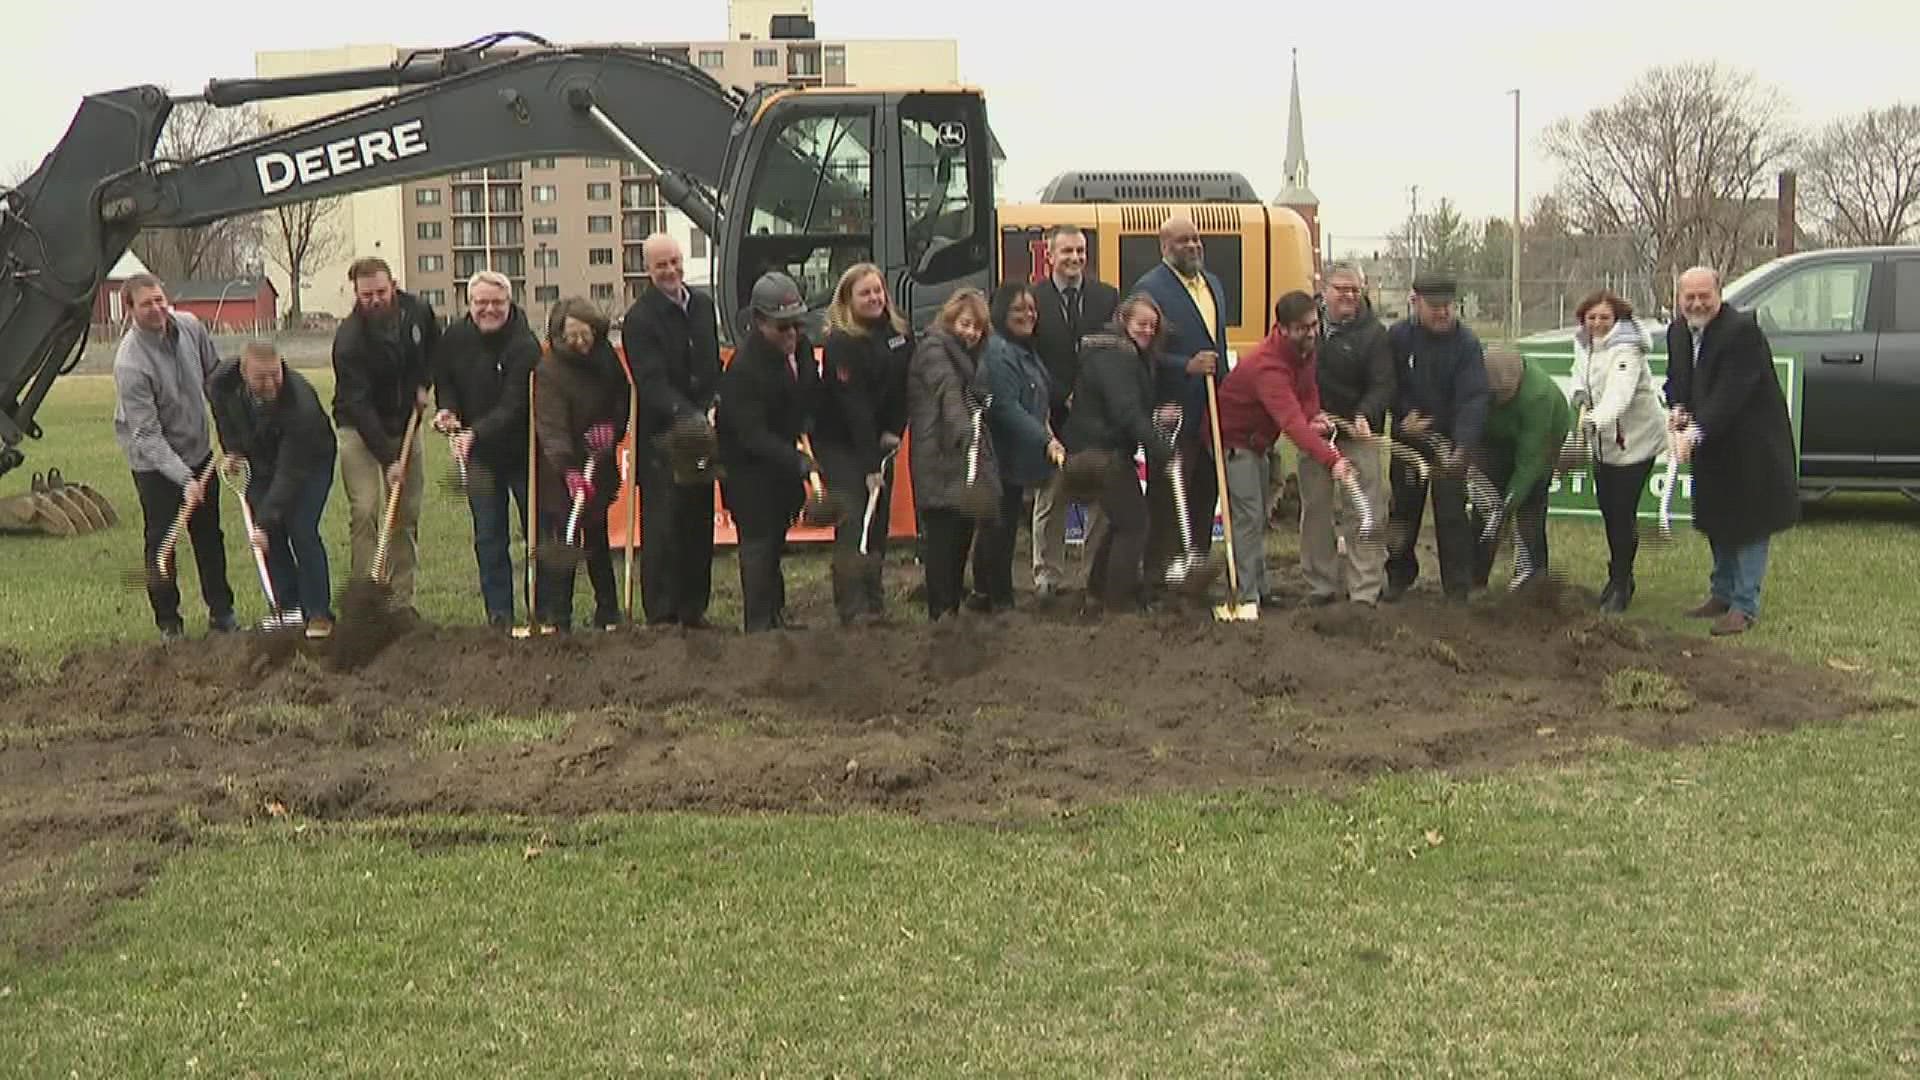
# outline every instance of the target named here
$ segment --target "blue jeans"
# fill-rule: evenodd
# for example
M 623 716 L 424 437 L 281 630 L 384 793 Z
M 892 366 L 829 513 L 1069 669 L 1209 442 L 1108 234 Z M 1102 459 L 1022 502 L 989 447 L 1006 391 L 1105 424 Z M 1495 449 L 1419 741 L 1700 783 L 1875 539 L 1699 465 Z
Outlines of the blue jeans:
M 526 470 L 484 469 L 472 467 L 468 488 L 468 501 L 473 520 L 474 548 L 484 604 L 489 621 L 514 621 L 514 575 L 510 544 L 512 531 L 509 516 L 509 495 L 517 508 L 521 534 L 526 536 L 528 484 Z
M 278 528 L 267 529 L 266 565 L 276 600 L 283 610 L 298 609 L 307 620 L 318 618 L 332 620 L 330 574 L 327 552 L 321 537 L 320 524 L 333 484 L 333 470 L 330 461 L 327 467 L 310 475 L 296 490 Z M 247 496 L 256 505 L 266 494 L 266 486 L 254 483 Z
M 1768 560 L 1770 538 L 1764 538 L 1739 545 L 1710 541 L 1713 558 L 1713 568 L 1710 579 L 1710 591 L 1713 598 L 1727 602 L 1734 609 L 1754 618 L 1758 617 L 1760 592 Z

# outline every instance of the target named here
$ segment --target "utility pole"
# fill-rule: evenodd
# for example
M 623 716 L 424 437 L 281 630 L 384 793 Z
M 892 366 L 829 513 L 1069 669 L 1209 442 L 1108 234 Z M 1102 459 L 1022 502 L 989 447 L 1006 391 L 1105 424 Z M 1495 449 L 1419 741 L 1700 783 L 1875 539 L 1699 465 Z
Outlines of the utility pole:
M 1514 106 L 1513 197 L 1513 215 L 1511 232 L 1511 255 L 1510 259 L 1511 279 L 1510 306 L 1511 338 L 1517 341 L 1521 335 L 1521 295 L 1520 291 L 1521 227 L 1521 199 L 1520 176 L 1521 155 L 1520 90 L 1516 88 L 1509 91 L 1513 98 Z
M 1409 287 L 1418 275 L 1420 236 L 1418 201 L 1418 184 L 1410 186 L 1411 198 L 1411 209 L 1409 221 L 1409 251 L 1410 255 L 1409 278 Z

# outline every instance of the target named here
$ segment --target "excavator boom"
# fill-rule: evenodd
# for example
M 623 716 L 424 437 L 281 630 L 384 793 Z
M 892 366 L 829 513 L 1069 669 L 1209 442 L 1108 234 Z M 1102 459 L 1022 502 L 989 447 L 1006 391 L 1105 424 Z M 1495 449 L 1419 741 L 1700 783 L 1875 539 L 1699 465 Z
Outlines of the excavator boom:
M 658 176 L 661 192 L 718 245 L 713 288 L 728 328 L 734 328 L 753 278 L 768 269 L 784 269 L 804 283 L 812 308 L 824 308 L 831 278 L 851 262 L 876 261 L 899 296 L 924 310 L 962 284 L 988 285 L 993 217 L 984 106 L 975 91 L 773 90 L 744 97 L 674 56 L 631 47 L 541 48 L 496 60 L 486 55 L 497 36 L 454 49 L 411 54 L 391 67 L 209 83 L 202 99 L 217 105 L 351 89 L 401 87 L 388 97 L 182 162 L 151 156 L 174 100 L 156 87 L 135 87 L 87 97 L 63 140 L 21 187 L 0 200 L 0 475 L 22 463 L 21 438 L 40 434 L 32 419 L 51 385 L 82 346 L 103 276 L 142 228 L 185 226 L 504 161 L 547 156 L 624 157 Z

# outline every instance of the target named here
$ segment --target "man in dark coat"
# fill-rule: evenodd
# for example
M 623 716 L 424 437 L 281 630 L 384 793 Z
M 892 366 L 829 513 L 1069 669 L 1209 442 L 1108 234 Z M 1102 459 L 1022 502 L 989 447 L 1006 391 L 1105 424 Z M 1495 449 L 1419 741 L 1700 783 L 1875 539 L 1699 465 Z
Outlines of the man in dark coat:
M 648 625 L 679 625 L 693 630 L 707 626 L 713 552 L 713 478 L 709 472 L 676 476 L 663 439 L 675 425 L 710 425 L 720 378 L 718 319 L 713 299 L 685 285 L 683 255 L 677 242 L 664 232 L 647 237 L 642 249 L 651 284 L 627 311 L 622 326 L 622 346 L 633 373 L 640 407 L 635 445 L 641 491 L 641 550 L 642 604 Z
M 1364 494 L 1377 515 L 1387 507 L 1386 467 L 1380 445 L 1366 440 L 1385 434 L 1385 418 L 1396 392 L 1396 373 L 1387 331 L 1366 300 L 1364 275 L 1356 266 L 1342 263 L 1328 268 L 1316 368 L 1323 411 L 1352 425 L 1347 454 Z M 1353 602 L 1373 606 L 1382 591 L 1386 550 L 1380 543 L 1361 539 L 1359 514 L 1340 493 L 1328 468 L 1310 455 L 1302 455 L 1299 465 L 1301 514 L 1300 562 L 1308 584 L 1310 602 L 1323 603 L 1349 596 Z M 1339 539 L 1345 540 L 1344 560 L 1339 553 Z
M 1688 614 L 1713 619 L 1712 634 L 1742 634 L 1757 617 L 1771 534 L 1790 528 L 1798 519 L 1798 469 L 1787 403 L 1774 373 L 1770 343 L 1752 315 L 1723 305 L 1717 272 L 1696 266 L 1679 279 L 1680 318 L 1669 327 L 1667 396 L 1675 453 L 1693 465 L 1693 525 L 1708 537 L 1713 556 L 1709 599 Z
M 473 521 L 473 543 L 487 620 L 495 628 L 510 628 L 514 622 L 514 593 L 509 504 L 517 506 L 522 537 L 527 531 L 529 378 L 541 356 L 540 344 L 521 309 L 511 301 L 511 282 L 497 271 L 482 270 L 468 281 L 469 314 L 444 332 L 433 356 L 435 391 L 439 409 L 434 421 L 436 429 L 453 435 L 452 452 L 465 461 L 468 472 L 467 498 Z
M 1161 469 L 1149 475 L 1149 499 L 1153 521 L 1145 564 L 1157 578 L 1181 549 L 1178 528 L 1187 528 L 1200 555 L 1210 550 L 1219 487 L 1207 435 L 1206 375 L 1226 378 L 1227 303 L 1222 279 L 1204 268 L 1204 246 L 1194 222 L 1183 216 L 1173 216 L 1160 230 L 1161 262 L 1141 276 L 1132 291 L 1148 293 L 1159 306 L 1165 320 L 1165 349 L 1157 375 L 1156 401 L 1180 406 L 1181 424 L 1177 452 L 1183 467 L 1189 515 L 1187 522 L 1176 522 L 1170 485 Z
M 1068 402 L 1077 381 L 1081 343 L 1088 335 L 1100 332 L 1110 323 L 1121 299 L 1116 289 L 1086 274 L 1089 255 L 1086 236 L 1078 226 L 1061 225 L 1047 235 L 1049 274 L 1033 288 L 1038 317 L 1033 346 L 1047 369 L 1050 381 L 1050 425 L 1056 438 L 1063 433 L 1068 413 Z M 1052 480 L 1035 491 L 1032 525 L 1033 578 L 1036 594 L 1049 596 L 1065 585 L 1066 534 L 1069 500 L 1061 494 L 1061 477 L 1057 473 Z M 1094 530 L 1097 504 L 1088 504 L 1084 536 L 1090 540 Z
M 1418 471 L 1396 459 L 1389 466 L 1392 492 L 1388 534 L 1387 585 L 1380 598 L 1389 602 L 1398 601 L 1417 579 L 1419 568 L 1415 552 L 1430 486 L 1443 592 L 1449 599 L 1465 602 L 1472 586 L 1476 543 L 1466 509 L 1465 467 L 1481 440 L 1490 397 L 1482 345 L 1472 331 L 1458 321 L 1454 309 L 1456 286 L 1451 278 L 1431 277 L 1415 281 L 1415 310 L 1388 333 L 1397 373 L 1397 390 L 1393 409 L 1395 437 L 1404 441 L 1427 442 L 1434 452 L 1430 480 L 1423 480 Z
M 355 309 L 338 327 L 331 347 L 335 381 L 333 407 L 342 477 L 350 505 L 350 574 L 358 580 L 370 576 L 385 503 L 393 487 L 401 488 L 398 516 L 391 541 L 391 586 L 396 603 L 410 612 L 418 554 L 417 532 L 424 486 L 424 465 L 418 431 L 404 474 L 399 465 L 403 437 L 414 411 L 428 406 L 432 358 L 441 330 L 430 305 L 395 286 L 388 265 L 376 256 L 355 260 L 348 272 L 355 289 Z
M 320 534 L 320 523 L 332 486 L 336 442 L 331 424 L 314 388 L 303 376 L 287 368 L 271 343 L 255 342 L 244 347 L 241 358 L 217 369 L 209 384 L 211 406 L 228 469 L 247 468 L 246 498 L 252 513 L 254 530 L 248 542 L 263 553 L 270 583 L 286 629 L 303 619 L 308 638 L 327 638 L 333 626 L 328 555 Z
M 751 330 L 721 377 L 716 428 L 723 500 L 736 525 L 745 628 L 748 633 L 779 628 L 798 629 L 784 614 L 785 590 L 780 562 L 787 531 L 805 503 L 805 480 L 815 465 L 796 444 L 809 427 L 810 406 L 818 390 L 818 370 L 811 348 L 801 331 L 808 310 L 796 283 L 784 273 L 771 272 L 758 279 L 751 294 Z

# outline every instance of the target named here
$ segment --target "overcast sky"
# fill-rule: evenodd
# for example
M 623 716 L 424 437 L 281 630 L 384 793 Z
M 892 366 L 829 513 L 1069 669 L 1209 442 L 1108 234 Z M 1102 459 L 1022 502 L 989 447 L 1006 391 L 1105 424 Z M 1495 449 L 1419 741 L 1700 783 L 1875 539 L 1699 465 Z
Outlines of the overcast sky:
M 1029 200 L 1052 175 L 1070 168 L 1174 168 L 1239 170 L 1269 198 L 1281 186 L 1289 48 L 1299 48 L 1312 186 L 1321 198 L 1323 227 L 1335 236 L 1379 237 L 1407 216 L 1409 187 L 1418 184 L 1422 205 L 1448 195 L 1470 216 L 1506 215 L 1511 205 L 1512 105 L 1507 89 L 1522 89 L 1523 190 L 1527 199 L 1552 185 L 1535 136 L 1552 119 L 1610 101 L 1647 65 L 1710 58 L 1751 68 L 1786 92 L 1797 119 L 1811 123 L 1896 100 L 1920 101 L 1911 52 L 1920 35 L 1920 5 L 1908 0 L 1748 0 L 1713 16 L 1714 3 L 1633 0 L 1587 5 L 1487 0 L 1230 4 L 1221 0 L 1146 5 L 974 0 L 964 5 L 883 0 L 815 0 L 816 23 L 823 39 L 958 37 L 961 78 L 986 90 L 993 125 L 1008 153 L 1008 197 Z M 50 150 L 85 93 L 145 82 L 189 90 L 212 78 L 250 75 L 254 51 L 357 43 L 451 44 L 496 29 L 525 29 L 557 41 L 718 39 L 726 36 L 725 0 L 648 4 L 531 4 L 478 0 L 413 4 L 348 0 L 294 6 L 233 0 L 172 0 L 153 8 L 94 0 L 20 0 L 4 18 L 7 48 L 0 79 L 0 175 Z

